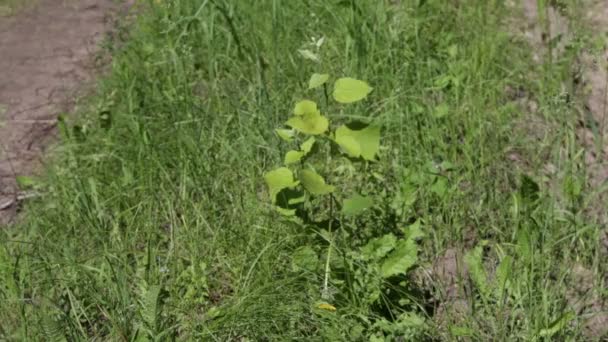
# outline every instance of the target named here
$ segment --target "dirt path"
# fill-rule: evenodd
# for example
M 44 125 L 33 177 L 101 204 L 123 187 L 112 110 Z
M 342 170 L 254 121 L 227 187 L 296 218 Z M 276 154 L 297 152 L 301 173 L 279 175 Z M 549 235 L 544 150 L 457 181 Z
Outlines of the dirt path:
M 112 18 L 121 7 L 115 0 L 39 0 L 33 8 L 10 17 L 0 17 L 0 226 L 9 222 L 14 218 L 21 197 L 26 194 L 19 193 L 15 180 L 15 175 L 30 175 L 41 163 L 41 155 L 47 147 L 55 134 L 55 124 L 58 113 L 71 109 L 81 87 L 92 79 L 94 62 L 92 58 L 105 34 L 112 26 Z
M 606 213 L 608 194 L 605 189 L 608 183 L 608 39 L 605 32 L 608 28 L 608 0 L 587 0 L 581 18 L 583 24 L 595 34 L 598 40 L 603 39 L 603 51 L 584 51 L 578 58 L 582 82 L 576 91 L 583 105 L 583 117 L 578 120 L 583 123 L 577 129 L 577 138 L 585 150 L 584 159 L 589 181 L 589 188 L 598 191 L 594 201 L 598 204 L 591 205 L 588 213 L 589 217 L 597 221 L 600 227 L 600 242 L 605 248 L 601 252 L 604 257 L 608 256 L 608 217 Z M 579 315 L 586 318 L 583 322 L 582 331 L 589 340 L 598 340 L 608 336 L 608 304 L 600 294 L 593 292 L 593 272 L 577 263 L 572 271 L 572 282 L 575 288 L 570 290 L 568 296 L 568 304 Z M 553 6 L 547 6 L 545 14 L 549 23 L 543 27 L 539 23 L 537 0 L 523 0 L 522 5 L 528 24 L 526 35 L 533 46 L 537 47 L 535 59 L 540 59 L 539 53 L 547 53 L 543 39 L 547 41 L 561 36 L 560 43 L 553 52 L 556 56 L 563 52 L 564 44 L 572 37 L 569 18 Z

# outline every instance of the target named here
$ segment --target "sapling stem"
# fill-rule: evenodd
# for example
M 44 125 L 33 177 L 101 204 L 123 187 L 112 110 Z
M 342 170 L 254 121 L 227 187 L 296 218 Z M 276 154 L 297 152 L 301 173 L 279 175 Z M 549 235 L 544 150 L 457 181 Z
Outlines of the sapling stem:
M 332 234 L 333 212 L 333 195 L 330 195 L 330 217 L 328 226 L 329 238 L 329 245 L 326 259 L 325 270 L 323 289 L 321 296 L 324 300 L 328 300 L 330 296 L 329 295 L 329 291 L 328 287 L 330 274 L 330 264 L 331 254 L 333 247 L 333 243 L 334 239 Z

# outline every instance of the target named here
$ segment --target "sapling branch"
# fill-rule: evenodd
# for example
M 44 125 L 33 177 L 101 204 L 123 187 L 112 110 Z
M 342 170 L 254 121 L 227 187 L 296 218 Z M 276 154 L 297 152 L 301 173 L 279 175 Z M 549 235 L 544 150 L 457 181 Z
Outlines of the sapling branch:
M 321 296 L 324 300 L 328 300 L 330 296 L 329 295 L 329 291 L 328 287 L 331 268 L 330 270 L 330 266 L 331 254 L 333 248 L 334 238 L 332 232 L 332 226 L 334 217 L 333 208 L 333 195 L 330 194 L 330 215 L 328 227 L 329 239 L 329 243 L 326 261 L 325 266 L 325 270 L 323 288 Z

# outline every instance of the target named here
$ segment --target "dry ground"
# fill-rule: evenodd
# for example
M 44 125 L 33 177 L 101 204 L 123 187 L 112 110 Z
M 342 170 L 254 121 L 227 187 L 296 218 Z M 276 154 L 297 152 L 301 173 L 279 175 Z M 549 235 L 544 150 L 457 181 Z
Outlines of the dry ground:
M 41 163 L 41 155 L 47 148 L 55 133 L 57 115 L 71 108 L 84 85 L 90 82 L 94 73 L 93 57 L 106 32 L 111 29 L 114 15 L 121 6 L 114 0 L 40 0 L 32 7 L 10 16 L 0 16 L 0 99 L 0 225 L 10 222 L 17 210 L 20 198 L 27 195 L 18 191 L 14 176 L 31 174 Z

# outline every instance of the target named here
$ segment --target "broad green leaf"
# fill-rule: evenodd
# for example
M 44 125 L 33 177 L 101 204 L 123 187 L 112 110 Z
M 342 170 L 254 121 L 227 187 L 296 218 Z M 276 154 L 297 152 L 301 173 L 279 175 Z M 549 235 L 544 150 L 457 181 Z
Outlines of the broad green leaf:
M 304 157 L 305 153 L 300 151 L 297 151 L 291 150 L 286 153 L 284 160 L 284 164 L 287 165 L 293 164 L 298 162 Z
M 281 214 L 285 216 L 295 216 L 296 210 L 294 209 L 290 209 L 282 208 L 278 206 L 273 207 Z
M 358 142 L 353 136 L 347 135 L 337 134 L 337 131 L 335 139 L 336 143 L 340 146 L 347 155 L 354 158 L 357 158 L 361 156 L 361 147 Z
M 351 78 L 340 78 L 335 82 L 333 96 L 336 101 L 342 103 L 351 103 L 359 101 L 365 98 L 373 89 L 367 83 L 363 81 Z
M 308 114 L 319 115 L 320 115 L 320 113 L 315 102 L 310 100 L 303 100 L 296 103 L 296 104 L 294 108 L 294 115 L 300 116 Z
M 507 283 L 509 280 L 511 275 L 512 263 L 513 262 L 511 257 L 507 255 L 502 260 L 496 271 L 496 283 L 494 284 L 497 294 L 500 299 L 503 295 L 505 288 L 507 288 Z
M 295 135 L 295 131 L 291 129 L 275 129 L 275 131 L 279 137 L 285 141 L 289 142 L 293 141 L 293 139 Z
M 549 327 L 540 330 L 539 335 L 542 337 L 550 337 L 554 335 L 565 328 L 570 321 L 575 318 L 575 314 L 572 312 L 567 312 L 561 316 L 550 324 Z
M 445 116 L 449 113 L 449 108 L 447 104 L 444 103 L 439 105 L 433 110 L 433 116 L 436 118 L 441 118 Z
M 370 240 L 361 250 L 362 257 L 366 260 L 378 260 L 386 256 L 390 251 L 394 249 L 397 243 L 397 239 L 393 234 L 389 233 L 381 237 Z
M 540 198 L 540 188 L 538 184 L 530 177 L 522 173 L 521 178 L 521 184 L 519 193 L 520 193 L 522 200 L 525 205 L 532 206 L 536 206 L 539 198 Z
M 417 246 L 414 240 L 410 239 L 402 240 L 398 242 L 395 248 L 387 257 L 381 266 L 381 274 L 383 278 L 388 278 L 395 275 L 401 274 L 405 274 L 409 268 L 411 268 L 417 261 Z
M 314 73 L 311 77 L 309 83 L 309 88 L 307 89 L 313 89 L 318 87 L 326 83 L 329 78 L 329 74 L 320 74 Z
M 17 176 L 16 179 L 17 185 L 18 183 L 19 188 L 24 189 L 31 188 L 35 187 L 37 183 L 35 179 L 31 177 L 27 176 Z
M 421 238 L 424 237 L 424 233 L 421 229 L 421 219 L 417 219 L 414 223 L 410 225 L 406 228 L 401 230 L 404 232 L 404 233 L 407 239 L 411 239 L 416 240 Z
M 407 328 L 420 328 L 424 326 L 425 322 L 424 318 L 423 318 L 416 314 L 411 312 L 405 312 L 407 313 L 400 314 L 397 319 L 393 324 L 397 327 L 401 329 L 401 331 L 406 331 Z
M 313 137 L 311 137 L 308 139 L 303 143 L 300 145 L 302 151 L 306 156 L 311 151 L 313 146 L 315 142 L 315 138 Z
M 310 114 L 306 114 L 301 116 L 295 116 L 289 119 L 286 123 L 289 126 L 300 132 L 307 134 L 313 135 L 317 135 L 322 134 L 327 131 L 329 126 L 329 122 L 327 118 L 323 116 L 319 115 Z
M 448 188 L 448 182 L 447 178 L 442 177 L 438 177 L 437 179 L 430 188 L 430 191 L 438 195 L 438 196 L 442 198 L 446 195 Z
M 347 199 L 345 199 L 343 204 L 342 211 L 344 215 L 351 216 L 359 214 L 373 205 L 373 201 L 371 197 L 366 197 L 356 194 L 351 197 Z
M 276 203 L 276 197 L 279 192 L 284 189 L 294 187 L 298 185 L 298 182 L 294 180 L 294 176 L 291 170 L 285 167 L 282 167 L 266 173 L 264 177 L 270 192 L 272 203 Z
M 472 329 L 468 327 L 464 326 L 452 326 L 451 328 L 450 326 L 450 331 L 454 336 L 459 337 L 468 337 L 475 336 L 475 331 Z
M 328 194 L 334 191 L 336 187 L 326 184 L 323 178 L 315 172 L 311 170 L 302 170 L 299 174 L 300 180 L 305 189 L 314 195 L 323 195 Z
M 357 153 L 357 149 L 356 145 L 358 145 L 360 152 L 360 156 L 366 160 L 373 161 L 379 150 L 380 142 L 380 126 L 368 126 L 361 130 L 352 130 L 345 125 L 342 125 L 335 130 L 335 140 L 345 151 L 350 156 L 355 157 Z
M 296 272 L 301 271 L 308 271 L 313 272 L 317 268 L 318 262 L 318 257 L 315 251 L 309 246 L 302 246 L 295 251 L 292 256 L 292 270 Z
M 315 62 L 319 62 L 320 60 L 319 56 L 313 52 L 307 49 L 300 49 L 298 51 L 303 58 L 311 60 Z
M 159 296 L 162 290 L 161 286 L 157 285 L 151 285 L 143 288 L 142 291 L 142 298 L 141 302 L 143 306 L 140 311 L 143 317 L 146 324 L 151 327 L 155 326 L 158 316 Z
M 473 282 L 477 287 L 480 292 L 484 297 L 488 298 L 490 288 L 488 284 L 487 275 L 483 265 L 483 246 L 479 245 L 472 250 L 466 253 L 464 257 L 464 261 L 469 271 L 470 276 Z
M 296 197 L 288 199 L 288 205 L 292 205 L 299 204 L 305 202 L 305 197 L 303 193 L 302 194 L 300 197 Z

